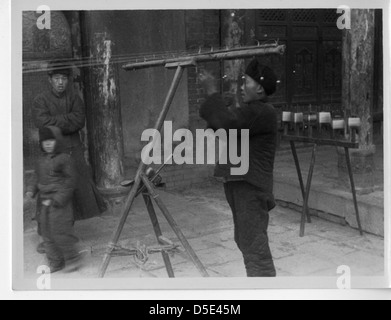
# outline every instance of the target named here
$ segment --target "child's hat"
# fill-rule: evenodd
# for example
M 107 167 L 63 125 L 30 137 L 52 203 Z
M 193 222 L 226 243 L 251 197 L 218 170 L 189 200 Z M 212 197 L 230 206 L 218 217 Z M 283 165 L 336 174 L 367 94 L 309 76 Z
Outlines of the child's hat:
M 246 70 L 246 74 L 256 81 L 257 83 L 261 84 L 265 91 L 266 95 L 271 95 L 276 92 L 277 84 L 278 80 L 272 69 L 259 63 L 258 59 L 256 57 L 248 66 Z
M 39 135 L 40 143 L 47 140 L 56 140 L 56 138 L 54 134 L 50 128 L 46 127 L 39 129 Z

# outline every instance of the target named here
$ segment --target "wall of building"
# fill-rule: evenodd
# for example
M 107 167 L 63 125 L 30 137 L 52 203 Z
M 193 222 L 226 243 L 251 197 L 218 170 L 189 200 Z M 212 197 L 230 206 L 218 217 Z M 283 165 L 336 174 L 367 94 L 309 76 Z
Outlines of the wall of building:
M 185 10 L 186 50 L 193 51 L 199 48 L 220 48 L 221 44 L 220 35 L 220 30 L 221 26 L 220 21 L 220 10 Z M 188 71 L 189 109 L 189 119 L 190 129 L 193 131 L 199 128 L 205 128 L 206 124 L 199 116 L 199 108 L 204 100 L 204 95 L 201 88 L 197 82 L 197 68 L 189 68 Z M 211 63 L 202 66 L 213 69 L 215 73 L 220 75 L 220 63 Z
M 235 40 L 237 36 L 241 36 L 240 45 L 251 45 L 255 39 L 266 41 L 262 36 L 282 38 L 275 26 L 277 17 L 271 17 L 269 22 L 266 13 L 262 14 L 261 10 L 236 11 L 206 10 L 187 10 L 185 11 L 101 11 L 102 19 L 90 27 L 97 32 L 108 32 L 112 38 L 114 59 L 118 71 L 125 157 L 125 165 L 128 169 L 136 166 L 140 159 L 140 153 L 144 144 L 140 140 L 143 130 L 153 127 L 169 88 L 174 72 L 161 67 L 129 72 L 122 70 L 122 64 L 137 57 L 142 60 L 144 55 L 196 51 L 200 48 L 217 48 L 230 45 L 230 40 Z M 30 17 L 24 21 L 24 61 L 62 57 L 72 57 L 72 44 L 75 48 L 69 26 L 60 12 L 56 17 L 57 21 L 54 25 L 62 28 L 51 30 L 52 34 L 46 33 L 41 35 L 32 29 L 34 25 L 34 19 Z M 174 128 L 189 128 L 193 131 L 205 128 L 206 124 L 199 116 L 199 109 L 204 99 L 204 95 L 197 81 L 197 68 L 188 68 L 174 100 L 168 119 L 174 121 Z M 46 72 L 25 74 L 23 83 L 24 97 L 24 137 L 25 169 L 31 169 L 38 152 L 33 138 L 37 136 L 32 122 L 31 107 L 34 95 L 46 86 Z M 184 186 L 211 176 L 214 166 L 173 166 L 167 168 L 165 176 L 170 186 Z M 213 70 L 218 77 L 225 73 L 225 65 L 214 61 L 205 67 Z M 285 88 L 286 80 L 282 72 L 282 92 Z M 71 32 L 78 24 L 74 20 L 71 24 Z M 83 46 L 83 30 L 81 30 L 81 40 L 78 46 Z M 382 100 L 374 110 L 381 111 Z M 57 41 L 66 35 L 65 41 Z M 379 91 L 383 88 L 379 80 Z M 57 47 L 60 42 L 64 47 Z M 278 62 L 270 61 L 272 65 Z
M 144 145 L 141 141 L 142 132 L 146 129 L 153 128 L 161 109 L 175 72 L 161 67 L 129 72 L 123 70 L 122 66 L 126 59 L 133 60 L 136 56 L 142 61 L 146 55 L 181 51 L 185 50 L 185 36 L 183 32 L 175 32 L 175 30 L 185 30 L 184 12 L 178 11 L 119 11 L 117 12 L 104 12 L 108 16 L 106 26 L 113 39 L 114 45 L 113 50 L 114 58 L 121 58 L 118 67 L 123 130 L 124 148 L 127 166 L 134 166 L 140 159 L 140 154 Z M 184 77 L 173 102 L 172 107 L 167 119 L 173 121 L 174 128 L 187 127 L 189 110 L 186 77 Z
M 126 176 L 132 177 L 140 160 L 141 151 L 145 144 L 141 139 L 141 135 L 144 130 L 153 127 L 160 112 L 173 77 L 175 71 L 160 67 L 134 71 L 124 71 L 121 67 L 126 61 L 141 61 L 152 54 L 165 56 L 169 52 L 173 56 L 190 51 L 195 48 L 212 46 L 216 48 L 220 48 L 220 16 L 217 10 L 197 10 L 193 11 L 136 11 L 98 12 L 102 16 L 87 27 L 94 32 L 106 32 L 113 42 L 113 62 L 117 61 L 124 144 Z M 167 119 L 173 121 L 173 129 L 189 128 L 193 131 L 205 128 L 206 124 L 199 116 L 199 109 L 204 97 L 201 89 L 197 83 L 196 68 L 188 68 L 185 73 L 180 86 L 177 92 Z M 213 171 L 213 166 L 197 165 L 178 166 L 173 164 L 168 166 L 163 174 L 166 183 L 169 188 L 186 186 L 203 181 L 211 176 Z M 215 63 L 209 66 L 220 73 L 220 63 Z
M 48 79 L 46 71 L 47 61 L 54 59 L 64 59 L 72 57 L 71 31 L 66 18 L 62 12 L 53 11 L 51 16 L 52 22 L 52 29 L 48 30 L 41 30 L 37 28 L 37 20 L 40 15 L 35 12 L 23 12 L 23 62 L 24 66 L 23 81 L 23 144 L 24 166 L 26 171 L 32 170 L 40 152 L 38 141 L 38 131 L 34 124 L 32 109 L 34 100 L 37 94 L 47 89 L 48 85 Z

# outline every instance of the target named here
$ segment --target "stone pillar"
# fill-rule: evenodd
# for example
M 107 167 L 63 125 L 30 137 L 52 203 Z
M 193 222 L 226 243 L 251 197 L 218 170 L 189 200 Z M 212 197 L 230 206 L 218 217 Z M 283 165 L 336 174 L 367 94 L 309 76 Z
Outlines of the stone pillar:
M 352 165 L 354 172 L 356 183 L 358 188 L 370 189 L 375 185 L 374 172 L 375 168 L 374 161 L 374 156 L 376 149 L 373 143 L 373 121 L 372 116 L 373 112 L 374 92 L 375 20 L 375 10 L 355 9 L 351 11 L 351 29 L 343 31 L 342 49 L 343 61 L 342 65 L 343 71 L 342 106 L 345 111 L 346 117 L 353 116 L 358 116 L 361 120 L 362 126 L 358 137 L 359 149 L 351 151 Z M 339 150 L 339 166 L 341 175 L 346 181 L 346 165 L 343 150 Z
M 91 161 L 94 170 L 96 183 L 98 187 L 102 192 L 110 195 L 122 190 L 118 185 L 123 179 L 124 172 L 123 161 L 124 156 L 120 97 L 117 65 L 113 64 L 113 39 L 106 27 L 110 24 L 110 18 L 106 16 L 106 12 L 98 12 L 90 11 L 83 14 L 84 32 L 84 47 L 86 50 L 85 55 L 90 56 L 89 62 L 89 66 L 85 68 L 86 76 L 85 78 L 87 107 L 87 122 L 89 146 Z

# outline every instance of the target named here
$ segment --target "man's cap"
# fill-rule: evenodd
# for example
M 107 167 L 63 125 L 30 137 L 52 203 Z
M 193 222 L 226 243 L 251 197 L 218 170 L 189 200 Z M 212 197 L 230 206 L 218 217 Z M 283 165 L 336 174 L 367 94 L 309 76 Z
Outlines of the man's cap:
M 49 76 L 54 76 L 52 75 L 58 74 L 62 75 L 69 76 L 72 74 L 72 66 L 68 63 L 64 61 L 50 61 L 47 66 L 47 72 Z
M 53 132 L 50 128 L 46 127 L 39 129 L 39 137 L 40 143 L 47 140 L 56 140 L 56 138 Z
M 266 95 L 270 95 L 274 94 L 277 88 L 277 84 L 278 80 L 275 74 L 272 69 L 259 63 L 258 59 L 256 58 L 251 61 L 246 70 L 246 74 L 252 78 L 264 88 Z

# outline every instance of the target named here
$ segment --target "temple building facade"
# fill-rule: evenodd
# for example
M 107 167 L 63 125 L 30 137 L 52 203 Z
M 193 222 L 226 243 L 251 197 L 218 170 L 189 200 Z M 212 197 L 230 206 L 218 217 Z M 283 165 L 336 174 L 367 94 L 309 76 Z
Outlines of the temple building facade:
M 34 12 L 25 12 L 23 18 L 23 61 L 24 65 L 23 88 L 24 169 L 27 176 L 33 169 L 33 165 L 39 153 L 38 134 L 33 122 L 32 105 L 35 96 L 48 85 L 45 67 L 49 60 L 65 59 L 75 64 L 71 86 L 79 93 L 86 105 L 86 126 L 82 133 L 82 140 L 86 147 L 86 157 L 92 165 L 97 186 L 103 189 L 114 188 L 122 180 L 131 176 L 140 160 L 140 154 L 145 142 L 141 142 L 141 133 L 148 128 L 153 128 L 170 86 L 174 71 L 163 68 L 152 68 L 131 72 L 123 70 L 122 65 L 129 61 L 142 60 L 152 56 L 177 56 L 199 51 L 235 48 L 267 43 L 280 43 L 286 45 L 286 54 L 279 56 L 275 55 L 264 57 L 263 62 L 275 71 L 279 79 L 278 89 L 271 101 L 278 110 L 327 111 L 347 116 L 354 115 L 361 118 L 364 127 L 360 134 L 360 149 L 366 150 L 366 157 L 375 151 L 372 147 L 375 139 L 382 140 L 383 90 L 383 59 L 382 10 L 351 10 L 351 29 L 341 29 L 336 25 L 340 16 L 335 9 L 313 9 L 277 10 L 176 10 L 154 11 L 77 11 L 52 12 L 52 30 L 39 30 L 35 22 L 39 15 Z M 206 125 L 197 113 L 204 97 L 197 80 L 197 67 L 187 69 L 176 95 L 167 120 L 172 120 L 175 128 L 204 129 Z M 239 108 L 241 103 L 238 90 L 246 62 L 234 60 L 207 64 L 221 79 L 221 91 L 232 95 L 233 101 Z M 181 165 L 168 166 L 165 176 L 168 187 L 180 187 L 203 182 L 212 176 L 213 166 Z M 363 161 L 367 167 L 370 159 Z

